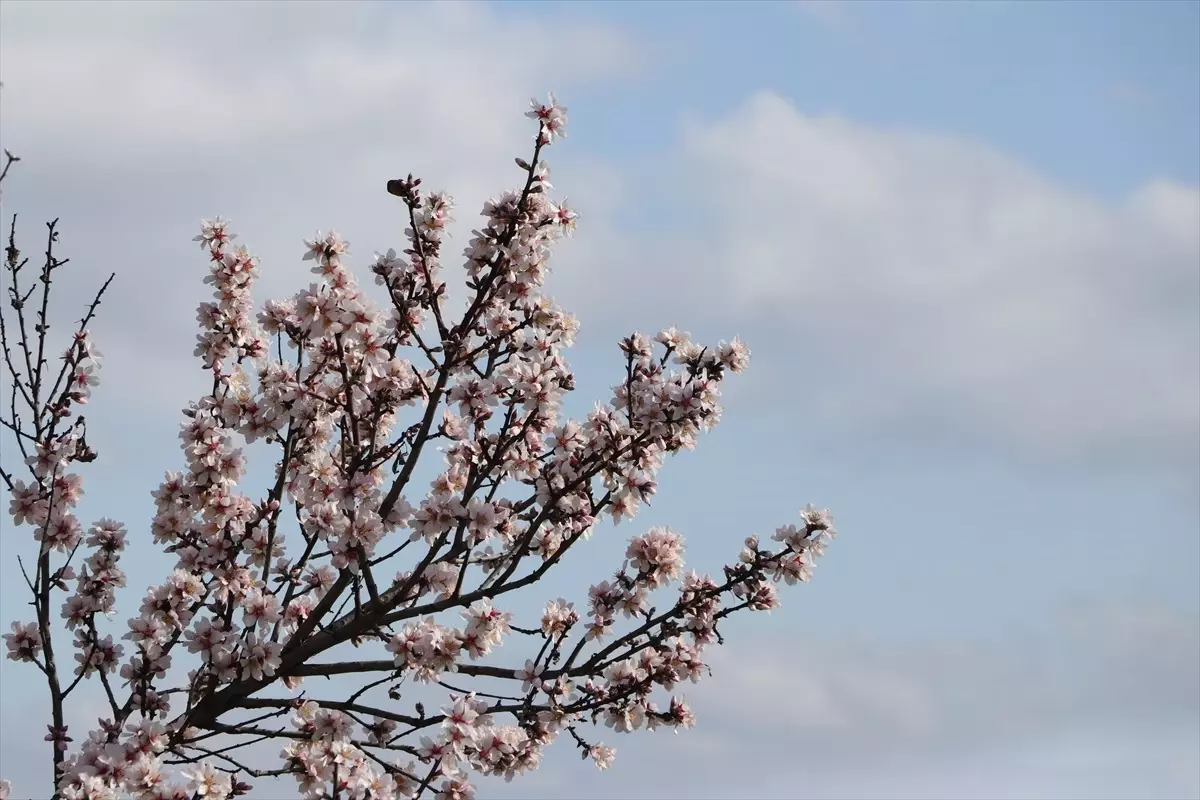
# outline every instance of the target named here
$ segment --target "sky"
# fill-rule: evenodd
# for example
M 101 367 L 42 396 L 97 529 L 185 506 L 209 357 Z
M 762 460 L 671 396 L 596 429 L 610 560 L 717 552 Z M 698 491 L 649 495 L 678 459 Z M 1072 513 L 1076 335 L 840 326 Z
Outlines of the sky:
M 675 325 L 705 342 L 739 335 L 754 351 L 750 370 L 728 381 L 721 426 L 664 466 L 653 506 L 618 530 L 606 524 L 517 610 L 560 596 L 584 602 L 587 588 L 619 566 L 627 537 L 664 523 L 687 537 L 689 566 L 715 573 L 753 532 L 767 536 L 809 502 L 832 509 L 840 533 L 808 585 L 788 588 L 772 614 L 730 619 L 710 677 L 686 691 L 699 720 L 692 731 L 596 735 L 618 750 L 613 768 L 601 774 L 560 741 L 536 776 L 482 785 L 481 796 L 560 798 L 961 798 L 1200 797 L 1200 2 L 395 3 L 6 3 L 0 4 L 0 144 L 24 158 L 5 181 L 3 217 L 16 213 L 31 251 L 43 220 L 58 217 L 74 277 L 61 286 L 60 313 L 68 320 L 111 270 L 118 276 L 93 329 L 106 361 L 89 417 L 89 439 L 101 456 L 85 474 L 84 518 L 123 518 L 133 539 L 127 609 L 167 562 L 150 544 L 151 489 L 183 461 L 175 440 L 181 407 L 204 392 L 204 374 L 191 353 L 205 261 L 191 240 L 201 218 L 224 214 L 263 263 L 256 298 L 281 298 L 308 284 L 301 239 L 334 227 L 351 241 L 352 266 L 401 241 L 403 227 L 383 182 L 411 171 L 458 199 L 454 241 L 464 243 L 483 201 L 515 183 L 514 156 L 528 154 L 527 100 L 553 90 L 569 109 L 568 137 L 547 153 L 554 187 L 581 214 L 577 235 L 558 246 L 546 291 L 583 323 L 569 359 L 579 380 L 566 410 L 582 415 L 620 379 L 619 337 Z M 35 797 L 47 756 L 21 721 L 46 717 L 36 670 L 7 660 L 0 667 L 0 774 Z M 0 619 L 26 615 L 16 558 L 34 543 L 5 516 L 0 544 Z M 103 708 L 94 696 L 72 718 L 87 726 Z M 255 797 L 292 797 L 290 785 L 274 785 Z

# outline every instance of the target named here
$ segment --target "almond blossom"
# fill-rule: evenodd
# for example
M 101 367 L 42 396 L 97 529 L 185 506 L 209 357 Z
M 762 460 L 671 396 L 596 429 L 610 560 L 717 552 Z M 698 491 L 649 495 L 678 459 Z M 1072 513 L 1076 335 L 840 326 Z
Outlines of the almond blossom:
M 337 232 L 316 233 L 297 254 L 312 270 L 295 294 L 256 306 L 251 296 L 263 266 L 222 217 L 203 221 L 197 235 L 212 296 L 197 306 L 194 355 L 210 389 L 181 410 L 178 457 L 151 493 L 154 511 L 146 530 L 104 517 L 89 526 L 78 514 L 88 465 L 99 457 L 89 444 L 85 406 L 101 385 L 101 357 L 89 330 L 111 276 L 71 334 L 57 373 L 43 359 L 49 324 L 29 291 L 50 292 L 55 231 L 42 269 L 29 286 L 13 231 L 6 254 L 10 316 L 0 315 L 0 350 L 18 402 L 0 420 L 15 439 L 0 468 L 14 525 L 27 531 L 27 556 L 15 566 L 31 593 L 34 620 L 13 622 L 4 638 L 10 660 L 33 663 L 53 698 L 48 734 L 55 800 L 233 798 L 250 791 L 249 779 L 287 777 L 305 798 L 474 798 L 476 775 L 515 778 L 538 768 L 546 749 L 564 734 L 601 771 L 614 766 L 615 749 L 589 739 L 589 730 L 689 729 L 697 715 L 675 688 L 709 675 L 704 655 L 730 614 L 778 607 L 778 586 L 807 581 L 835 530 L 828 512 L 808 506 L 797 524 L 778 528 L 770 550 L 753 534 L 717 578 L 687 570 L 684 536 L 659 526 L 627 537 L 624 560 L 608 578 L 570 597 L 538 601 L 528 620 L 509 594 L 534 587 L 548 571 L 653 502 L 667 458 L 693 449 L 720 420 L 722 382 L 749 367 L 751 352 L 737 337 L 706 346 L 675 327 L 618 341 L 611 394 L 577 420 L 563 412 L 577 378 L 567 358 L 581 323 L 544 293 L 555 246 L 578 227 L 579 213 L 552 198 L 545 150 L 565 136 L 568 112 L 552 94 L 525 114 L 536 124 L 530 161 L 519 157 L 516 186 L 486 201 L 457 271 L 442 261 L 455 201 L 411 176 L 386 182 L 401 220 L 405 246 L 375 251 L 366 288 L 350 267 L 357 251 Z M 130 600 L 122 560 L 128 548 L 160 547 L 170 571 Z M 67 729 L 63 705 L 90 690 L 105 714 L 87 734 Z M 279 739 L 275 763 L 249 765 L 242 748 L 267 739 Z M 412 690 L 448 697 L 437 714 L 406 695 Z M 268 450 L 277 456 L 273 471 L 253 472 L 250 458 Z M 118 599 L 138 606 L 136 617 L 117 616 Z

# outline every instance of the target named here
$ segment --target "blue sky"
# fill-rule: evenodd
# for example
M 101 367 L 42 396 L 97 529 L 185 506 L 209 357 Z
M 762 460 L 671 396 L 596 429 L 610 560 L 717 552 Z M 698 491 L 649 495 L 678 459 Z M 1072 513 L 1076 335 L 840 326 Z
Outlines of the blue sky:
M 621 26 L 645 43 L 655 70 L 616 87 L 592 87 L 598 101 L 615 102 L 646 124 L 635 129 L 590 103 L 589 93 L 574 102 L 606 120 L 592 132 L 623 153 L 666 150 L 680 112 L 710 117 L 726 114 L 744 98 L 748 87 L 771 87 L 810 112 L 839 112 L 871 126 L 924 128 L 983 140 L 1070 186 L 1115 198 L 1151 175 L 1163 174 L 1194 183 L 1200 178 L 1200 156 L 1193 144 L 1200 135 L 1195 79 L 1200 63 L 1195 41 L 1200 9 L 1195 2 L 1060 3 L 979 2 L 971 4 L 867 2 L 816 4 L 772 3 L 707 3 L 686 8 L 676 3 L 506 3 L 505 11 L 573 21 L 601 20 Z
M 721 427 L 663 469 L 657 501 L 631 525 L 605 529 L 527 607 L 572 590 L 576 599 L 618 564 L 625 539 L 654 523 L 681 530 L 697 569 L 718 570 L 750 532 L 769 533 L 809 501 L 832 508 L 842 532 L 809 585 L 788 590 L 773 615 L 733 620 L 714 676 L 690 691 L 700 722 L 693 732 L 602 737 L 619 751 L 614 769 L 597 775 L 562 744 L 540 775 L 484 794 L 548 797 L 1200 797 L 1200 146 L 1200 3 L 561 3 L 333 5 L 77 6 L 11 3 L 0 9 L 3 144 L 25 158 L 4 189 L 4 214 L 63 219 L 65 245 L 86 284 L 116 269 L 119 291 L 95 328 L 107 362 L 91 420 L 105 467 L 88 473 L 84 517 L 117 516 L 145 532 L 156 480 L 182 462 L 173 440 L 179 409 L 204 386 L 190 343 L 203 266 L 190 238 L 199 217 L 226 214 L 264 262 L 261 299 L 291 293 L 304 282 L 299 240 L 333 226 L 349 238 L 357 265 L 401 238 L 381 181 L 410 170 L 459 198 L 458 232 L 469 231 L 478 204 L 513 181 L 511 157 L 525 152 L 524 102 L 553 89 L 570 109 L 569 137 L 548 154 L 556 190 L 583 214 L 577 236 L 560 247 L 549 291 L 584 323 L 572 360 L 580 385 L 568 409 L 582 413 L 615 382 L 619 336 L 677 325 L 708 341 L 739 334 L 755 351 L 751 370 L 728 388 Z M 4 716 L 39 713 L 29 672 L 8 661 L 0 669 Z M 0 734 L 0 773 L 28 786 L 34 749 L 7 727 Z M 19 577 L 3 572 L 0 605 L 5 621 L 23 614 Z M 134 606 L 158 559 L 135 561 L 125 607 Z M 3 564 L 32 544 L 4 520 Z

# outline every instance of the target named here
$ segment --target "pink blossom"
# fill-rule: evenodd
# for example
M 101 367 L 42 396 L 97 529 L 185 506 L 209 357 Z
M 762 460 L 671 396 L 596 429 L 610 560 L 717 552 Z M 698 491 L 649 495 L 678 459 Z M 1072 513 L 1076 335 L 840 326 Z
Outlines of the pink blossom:
M 543 149 L 565 135 L 567 111 L 552 94 L 526 113 L 536 123 L 532 163 L 520 158 L 517 185 L 486 200 L 458 272 L 442 262 L 455 207 L 449 194 L 427 191 L 412 176 L 387 182 L 403 221 L 404 245 L 376 253 L 369 269 L 381 291 L 369 298 L 352 269 L 349 245 L 337 232 L 319 233 L 304 244 L 313 282 L 258 308 L 252 300 L 261 265 L 221 217 L 203 221 L 195 240 L 208 255 L 194 351 L 204 372 L 205 393 L 186 406 L 178 429 L 179 461 L 154 490 L 148 536 L 103 517 L 85 531 L 77 515 L 87 465 L 96 459 L 83 410 L 98 382 L 101 355 L 83 321 L 62 358 L 62 386 L 49 398 L 31 375 L 10 375 L 35 408 L 21 440 L 28 482 L 6 474 L 14 523 L 31 527 L 33 605 L 58 608 L 73 645 L 76 678 L 68 690 L 43 656 L 56 641 L 36 623 L 14 622 L 5 637 L 9 660 L 36 662 L 62 696 L 93 679 L 112 714 L 75 745 L 62 725 L 48 726 L 50 748 L 65 755 L 56 794 L 66 800 L 135 797 L 139 800 L 221 800 L 248 792 L 217 733 L 255 737 L 290 712 L 292 729 L 278 755 L 304 797 L 385 800 L 431 793 L 444 800 L 473 799 L 472 773 L 512 779 L 539 767 L 545 750 L 565 731 L 601 771 L 613 765 L 614 749 L 584 739 L 586 725 L 602 724 L 619 732 L 694 725 L 695 712 L 679 697 L 661 711 L 657 694 L 707 674 L 703 649 L 719 641 L 718 624 L 734 610 L 769 611 L 779 605 L 778 586 L 804 582 L 835 532 L 828 512 L 807 506 L 799 523 L 777 529 L 771 550 L 753 535 L 716 579 L 685 571 L 683 536 L 659 525 L 630 537 L 620 569 L 581 597 L 509 606 L 508 592 L 535 582 L 596 531 L 598 519 L 629 520 L 655 499 L 667 457 L 695 446 L 721 420 L 723 381 L 749 367 L 750 350 L 737 338 L 708 345 L 675 328 L 621 338 L 611 395 L 580 420 L 566 417 L 577 378 L 566 357 L 581 326 L 544 291 L 556 245 L 575 230 L 579 214 L 555 199 Z M 126 581 L 124 551 L 147 542 L 162 546 L 169 561 L 120 635 L 130 653 L 105 630 Z M 437 718 L 420 703 L 393 712 L 414 681 L 452 692 Z M 383 765 L 368 755 L 374 744 L 415 757 Z M 354 687 L 344 702 L 325 697 L 342 673 Z M 250 455 L 276 452 L 275 471 L 251 469 Z M 19 335 L 42 350 L 45 320 Z M 381 641 L 391 659 L 351 655 L 348 648 L 377 648 Z M 487 693 L 456 687 L 478 679 L 494 684 Z M 194 762 L 211 746 L 216 761 Z

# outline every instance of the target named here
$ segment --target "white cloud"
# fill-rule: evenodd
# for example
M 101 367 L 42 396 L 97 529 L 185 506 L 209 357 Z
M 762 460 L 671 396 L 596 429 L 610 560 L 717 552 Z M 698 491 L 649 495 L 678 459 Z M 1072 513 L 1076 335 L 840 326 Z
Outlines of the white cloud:
M 195 331 L 192 309 L 206 297 L 204 254 L 189 243 L 202 216 L 231 216 L 243 242 L 263 260 L 258 299 L 290 295 L 311 279 L 299 262 L 301 238 L 334 226 L 352 242 L 352 264 L 364 265 L 374 250 L 403 244 L 398 202 L 383 192 L 385 180 L 413 171 L 432 190 L 446 189 L 460 202 L 449 261 L 455 259 L 484 199 L 513 185 L 520 176 L 512 157 L 527 154 L 535 131 L 522 115 L 530 96 L 553 88 L 569 98 L 571 87 L 636 74 L 642 53 L 630 38 L 605 26 L 561 24 L 498 14 L 483 4 L 192 3 L 31 4 L 12 2 L 3 7 L 4 144 L 24 157 L 6 183 L 6 199 L 20 207 L 25 250 L 36 253 L 41 218 L 63 217 L 61 253 L 73 258 L 75 274 L 59 285 L 59 301 L 72 313 L 110 269 L 119 274 L 94 329 L 107 358 L 103 385 L 144 387 L 119 401 L 174 413 L 203 386 L 203 376 L 191 354 Z
M 550 155 L 559 187 L 585 212 L 579 239 L 564 246 L 550 290 L 589 323 L 604 316 L 700 329 L 718 319 L 723 332 L 748 334 L 758 362 L 741 389 L 763 397 L 802 392 L 804 407 L 834 429 L 978 431 L 1029 452 L 1194 464 L 1200 423 L 1200 191 L 1163 180 L 1150 181 L 1118 205 L 1067 190 L 979 143 L 913 131 L 876 129 L 834 116 L 808 116 L 777 95 L 762 92 L 724 119 L 686 128 L 676 159 L 653 173 L 625 174 L 608 163 L 578 166 L 575 137 Z M 200 385 L 191 359 L 192 307 L 200 298 L 200 260 L 179 257 L 198 217 L 219 211 L 233 217 L 246 242 L 264 258 L 259 298 L 291 293 L 308 278 L 296 264 L 298 239 L 332 225 L 350 238 L 358 264 L 400 238 L 395 205 L 379 188 L 386 178 L 412 170 L 462 201 L 455 233 L 468 231 L 480 200 L 513 182 L 512 157 L 523 149 L 529 131 L 517 112 L 529 93 L 628 75 L 643 58 L 630 39 L 612 30 L 503 19 L 475 5 L 346 6 L 306 2 L 281 15 L 276 4 L 76 6 L 70 14 L 49 13 L 46 6 L 9 3 L 4 8 L 5 140 L 26 157 L 7 190 L 30 218 L 62 214 L 68 247 L 108 239 L 116 250 L 84 262 L 118 270 L 117 290 L 98 326 L 110 355 L 108 380 L 130 381 L 150 363 L 180 377 L 163 381 L 174 409 Z M 708 217 L 630 234 L 615 224 L 618 202 L 653 214 L 706 197 Z M 631 293 L 628 279 L 649 289 Z
M 1005 631 L 973 641 L 947 637 L 898 643 L 875 638 L 815 636 L 733 646 L 713 650 L 714 691 L 701 690 L 716 714 L 740 716 L 746 724 L 763 724 L 774 730 L 901 750 L 968 742 L 971 746 L 988 747 L 998 741 L 1041 735 L 1061 724 L 1134 718 L 1181 722 L 1200 718 L 1200 688 L 1194 679 L 1200 669 L 1200 617 L 1128 599 L 1108 605 L 1081 605 L 1063 610 L 1046 609 L 1044 625 L 1020 631 Z
M 639 58 L 629 39 L 603 26 L 553 26 L 540 21 L 500 19 L 487 7 L 463 3 L 390 5 L 311 2 L 284 7 L 274 3 L 201 4 L 161 3 L 57 4 L 53 7 L 15 2 L 5 6 L 5 103 L 13 138 L 39 137 L 24 146 L 55 148 L 54 156 L 88 163 L 97 158 L 115 160 L 135 156 L 132 168 L 161 156 L 189 156 L 216 170 L 230 146 L 296 147 L 301 141 L 342 145 L 336 149 L 308 154 L 313 161 L 334 160 L 340 165 L 366 147 L 390 146 L 394 154 L 432 143 L 445 159 L 459 147 L 490 143 L 512 131 L 513 104 L 558 83 L 629 73 Z
M 791 381 L 856 425 L 870 419 L 984 428 L 1003 441 L 1063 455 L 1115 453 L 1194 460 L 1200 429 L 1200 190 L 1164 180 L 1150 181 L 1119 204 L 1109 204 L 1057 185 L 1004 155 L 975 142 L 908 130 L 880 130 L 839 117 L 806 115 L 784 98 L 763 91 L 722 120 L 690 124 L 682 147 L 695 196 L 704 198 L 709 215 L 706 265 L 697 271 L 714 277 L 714 292 L 739 303 L 743 318 L 765 319 L 780 337 L 766 349 L 771 380 Z M 819 365 L 815 374 L 789 361 L 798 351 Z

